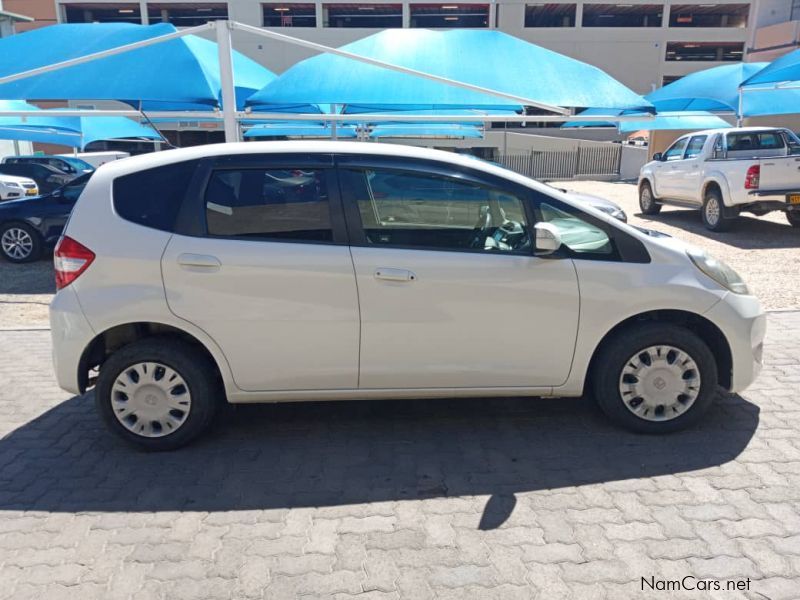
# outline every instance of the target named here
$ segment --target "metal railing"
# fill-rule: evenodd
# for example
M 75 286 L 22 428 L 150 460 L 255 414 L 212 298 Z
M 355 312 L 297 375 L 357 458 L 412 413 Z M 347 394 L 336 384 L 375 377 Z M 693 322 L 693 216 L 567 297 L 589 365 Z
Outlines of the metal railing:
M 601 146 L 584 146 L 566 150 L 553 150 L 533 151 L 526 153 L 500 155 L 499 162 L 507 168 L 523 175 L 537 179 L 548 180 L 558 179 L 565 180 L 595 176 L 609 177 L 619 175 L 622 155 L 622 144 L 609 144 Z

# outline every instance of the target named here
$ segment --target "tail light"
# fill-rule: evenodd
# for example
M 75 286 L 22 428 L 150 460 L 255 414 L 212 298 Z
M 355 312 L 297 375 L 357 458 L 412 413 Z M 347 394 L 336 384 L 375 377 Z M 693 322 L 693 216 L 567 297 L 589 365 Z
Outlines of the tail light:
M 758 189 L 760 184 L 760 165 L 753 165 L 748 168 L 745 179 L 745 189 Z
M 54 251 L 54 261 L 56 284 L 57 289 L 61 289 L 69 285 L 75 280 L 88 268 L 95 258 L 95 254 L 90 250 L 70 237 L 62 236 L 59 240 Z

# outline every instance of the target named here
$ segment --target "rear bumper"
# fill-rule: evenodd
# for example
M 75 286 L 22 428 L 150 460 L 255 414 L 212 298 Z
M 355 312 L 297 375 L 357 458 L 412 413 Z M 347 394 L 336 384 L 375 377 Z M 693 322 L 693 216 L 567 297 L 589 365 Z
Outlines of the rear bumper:
M 766 331 L 766 315 L 756 297 L 729 293 L 704 315 L 717 325 L 728 340 L 732 361 L 731 383 L 729 391 L 738 392 L 748 387 L 755 379 L 761 370 L 763 363 L 763 344 Z
M 800 210 L 800 205 L 792 205 L 787 202 L 787 196 L 790 194 L 800 194 L 800 190 L 752 190 L 747 193 L 748 204 L 771 210 L 793 211 Z
M 50 320 L 54 369 L 59 386 L 70 393 L 80 394 L 79 365 L 83 353 L 95 335 L 79 304 L 77 295 L 73 289 L 68 286 L 57 293 L 50 305 Z

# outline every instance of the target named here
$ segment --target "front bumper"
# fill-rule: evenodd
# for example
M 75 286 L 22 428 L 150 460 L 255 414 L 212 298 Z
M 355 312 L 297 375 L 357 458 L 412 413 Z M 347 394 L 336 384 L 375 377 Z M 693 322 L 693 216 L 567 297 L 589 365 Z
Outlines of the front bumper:
M 731 351 L 732 365 L 730 392 L 742 392 L 755 380 L 763 365 L 763 344 L 766 331 L 766 315 L 756 297 L 748 295 L 741 295 L 729 292 L 704 315 L 716 324 L 726 337 Z

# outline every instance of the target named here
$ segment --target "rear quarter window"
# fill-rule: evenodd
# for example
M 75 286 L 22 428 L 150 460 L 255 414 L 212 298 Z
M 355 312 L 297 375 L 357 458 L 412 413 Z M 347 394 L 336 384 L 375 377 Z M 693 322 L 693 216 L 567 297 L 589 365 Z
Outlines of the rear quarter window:
M 118 177 L 113 184 L 113 206 L 117 214 L 124 219 L 144 226 L 165 231 L 173 231 L 178 213 L 199 161 L 195 160 L 165 165 Z

